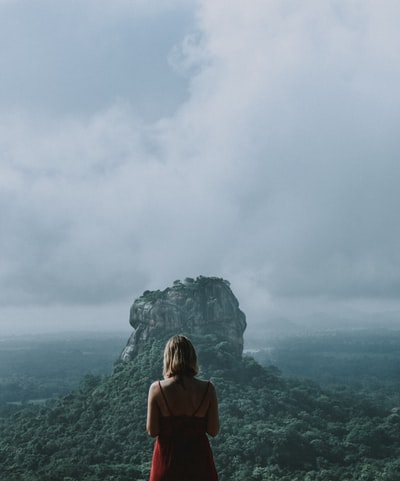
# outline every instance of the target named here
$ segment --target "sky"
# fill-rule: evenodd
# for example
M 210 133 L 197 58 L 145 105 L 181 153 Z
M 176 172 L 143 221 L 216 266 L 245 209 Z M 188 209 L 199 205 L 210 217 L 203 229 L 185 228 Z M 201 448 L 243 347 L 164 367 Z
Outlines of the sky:
M 200 275 L 227 278 L 247 318 L 249 335 L 255 335 L 275 322 L 370 322 L 381 325 L 386 319 L 400 327 L 400 143 L 400 31 L 398 27 L 400 4 L 397 0 L 278 0 L 162 0 L 0 0 L 0 335 L 72 330 L 133 331 L 129 324 L 129 306 L 146 290 L 164 289 L 177 280 Z

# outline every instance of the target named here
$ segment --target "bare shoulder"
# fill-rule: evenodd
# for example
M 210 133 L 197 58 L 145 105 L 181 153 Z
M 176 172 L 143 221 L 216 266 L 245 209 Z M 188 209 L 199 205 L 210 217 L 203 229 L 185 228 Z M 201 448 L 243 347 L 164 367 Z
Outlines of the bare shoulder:
M 213 383 L 209 380 L 197 379 L 199 382 L 199 386 L 200 386 L 204 389 L 207 385 L 208 392 L 212 394 L 215 394 L 215 387 Z
M 210 381 L 202 379 L 197 378 L 193 378 L 194 381 L 197 385 L 202 387 L 208 385 L 206 384 L 211 384 Z
M 211 387 L 209 388 L 214 388 L 214 385 L 211 380 L 198 379 L 198 381 L 200 381 L 203 385 L 207 385 L 207 384 Z
M 155 381 L 150 385 L 149 390 L 149 396 L 155 396 L 157 393 L 159 389 L 158 385 L 158 381 Z
M 215 397 L 216 395 L 216 390 L 214 385 L 211 381 L 207 381 L 209 382 L 209 391 L 211 395 Z

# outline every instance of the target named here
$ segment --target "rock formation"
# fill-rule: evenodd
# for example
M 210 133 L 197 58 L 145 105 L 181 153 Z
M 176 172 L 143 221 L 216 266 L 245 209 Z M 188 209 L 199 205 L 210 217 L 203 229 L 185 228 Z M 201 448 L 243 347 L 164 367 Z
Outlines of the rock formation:
M 192 337 L 199 338 L 210 335 L 219 342 L 223 341 L 228 342 L 233 353 L 241 357 L 243 349 L 243 334 L 246 327 L 245 315 L 239 308 L 238 300 L 231 291 L 229 282 L 221 278 L 200 276 L 195 279 L 187 278 L 184 282 L 174 281 L 173 286 L 161 291 L 145 291 L 142 296 L 135 300 L 130 311 L 130 323 L 134 331 L 121 355 L 123 361 L 133 360 L 149 340 L 164 338 L 177 334 L 183 334 Z

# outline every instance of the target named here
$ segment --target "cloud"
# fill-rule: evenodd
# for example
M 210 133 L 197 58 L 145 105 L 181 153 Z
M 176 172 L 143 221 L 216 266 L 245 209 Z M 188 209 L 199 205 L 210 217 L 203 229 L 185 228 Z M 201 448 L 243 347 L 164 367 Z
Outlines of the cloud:
M 95 11 L 91 2 L 81 2 L 79 22 L 76 37 L 66 33 L 71 25 L 71 10 L 56 20 L 55 14 L 68 4 L 60 2 L 56 8 L 44 3 L 53 21 L 44 33 L 32 30 L 38 46 L 28 46 L 28 36 L 13 46 L 17 66 L 57 32 L 63 41 L 33 63 L 42 65 L 42 74 L 34 74 L 20 100 L 10 84 L 24 81 L 14 66 L 8 77 L 13 103 L 0 94 L 1 208 L 1 304 L 63 305 L 128 303 L 146 289 L 161 289 L 186 276 L 215 275 L 229 279 L 245 311 L 256 319 L 265 319 L 269 310 L 282 311 L 289 305 L 325 305 L 380 301 L 392 304 L 399 298 L 399 227 L 397 207 L 400 200 L 396 182 L 399 175 L 397 129 L 399 122 L 399 55 L 396 47 L 400 35 L 394 21 L 399 9 L 395 1 L 373 2 L 253 2 L 251 8 L 239 1 L 205 0 L 196 4 L 196 11 L 190 11 L 180 2 L 171 2 L 165 11 L 151 3 L 118 2 Z M 13 14 L 24 25 L 42 21 L 33 12 Z M 47 90 L 55 78 L 54 94 L 64 94 L 59 102 Z M 34 89 L 43 81 L 47 92 L 42 98 Z M 19 36 L 9 33 L 4 35 L 10 42 Z M 68 75 L 75 66 L 79 76 Z M 66 57 L 66 70 L 58 69 Z
M 90 114 L 111 106 L 120 99 L 129 100 L 139 115 L 151 119 L 171 113 L 186 96 L 186 80 L 179 76 L 169 67 L 167 59 L 169 52 L 180 39 L 191 22 L 192 10 L 176 1 L 167 1 L 157 8 L 155 2 L 117 0 L 113 2 L 94 2 L 90 0 L 75 2 L 41 0 L 36 2 L 14 1 L 1 6 L 0 26 L 2 77 L 2 88 L 0 92 L 0 106 L 3 110 L 28 109 L 39 115 L 50 113 L 57 115 Z

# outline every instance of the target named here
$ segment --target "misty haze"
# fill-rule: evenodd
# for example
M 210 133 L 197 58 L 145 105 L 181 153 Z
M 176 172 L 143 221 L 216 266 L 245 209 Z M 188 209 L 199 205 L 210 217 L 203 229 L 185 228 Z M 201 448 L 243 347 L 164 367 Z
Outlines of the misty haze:
M 254 0 L 251 4 L 237 0 L 94 1 L 0 0 L 0 469 L 0 481 L 147 481 L 153 446 L 145 431 L 147 391 L 151 382 L 161 377 L 162 346 L 167 336 L 181 331 L 194 339 L 202 365 L 202 375 L 213 380 L 220 400 L 221 432 L 212 442 L 220 481 L 400 481 L 400 287 L 399 91 L 400 56 L 399 3 L 393 0 L 284 3 Z

